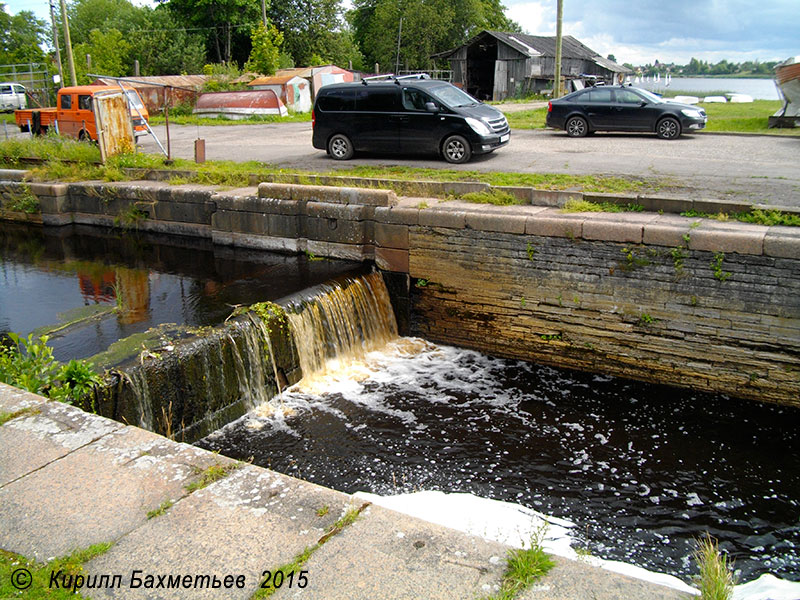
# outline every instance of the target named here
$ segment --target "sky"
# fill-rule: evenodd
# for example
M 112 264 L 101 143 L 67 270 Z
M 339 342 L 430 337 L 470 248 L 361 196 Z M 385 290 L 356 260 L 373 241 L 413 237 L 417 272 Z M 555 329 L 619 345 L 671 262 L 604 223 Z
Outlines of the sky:
M 685 64 L 693 57 L 713 63 L 726 59 L 731 62 L 784 60 L 800 54 L 800 0 L 563 0 L 564 14 L 563 33 L 574 37 L 603 56 L 613 54 L 618 61 L 641 65 L 658 62 Z M 535 35 L 555 35 L 556 0 L 503 0 L 507 16 L 521 25 L 526 32 Z M 49 23 L 49 0 L 0 0 L 5 3 L 7 12 L 14 14 L 22 10 L 31 10 Z M 137 4 L 148 3 L 152 0 L 132 0 Z
M 627 62 L 638 66 L 655 62 L 685 64 L 693 57 L 713 63 L 726 59 L 730 62 L 783 60 L 800 54 L 800 0 L 563 0 L 563 33 L 574 37 L 603 56 L 613 54 L 618 62 Z M 526 32 L 535 35 L 555 35 L 557 0 L 504 0 L 507 16 L 521 25 Z

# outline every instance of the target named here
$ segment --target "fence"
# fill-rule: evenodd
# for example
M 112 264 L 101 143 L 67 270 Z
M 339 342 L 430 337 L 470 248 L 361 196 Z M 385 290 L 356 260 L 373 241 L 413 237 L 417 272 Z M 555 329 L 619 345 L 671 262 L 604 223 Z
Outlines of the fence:
M 38 104 L 42 106 L 52 106 L 55 101 L 55 91 L 59 86 L 55 86 L 51 76 L 50 66 L 46 63 L 27 63 L 19 64 L 0 65 L 0 82 L 13 82 L 21 84 L 26 88 L 29 98 L 29 107 Z

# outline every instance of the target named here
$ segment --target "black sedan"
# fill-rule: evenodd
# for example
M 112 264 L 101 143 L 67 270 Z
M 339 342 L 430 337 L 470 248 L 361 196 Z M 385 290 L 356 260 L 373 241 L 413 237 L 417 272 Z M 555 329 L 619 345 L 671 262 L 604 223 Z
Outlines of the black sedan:
M 646 90 L 627 86 L 598 86 L 577 91 L 549 102 L 546 123 L 548 127 L 564 129 L 570 137 L 582 137 L 595 131 L 636 131 L 655 132 L 661 139 L 676 139 L 683 131 L 704 129 L 707 119 L 706 113 L 702 108 L 666 100 Z

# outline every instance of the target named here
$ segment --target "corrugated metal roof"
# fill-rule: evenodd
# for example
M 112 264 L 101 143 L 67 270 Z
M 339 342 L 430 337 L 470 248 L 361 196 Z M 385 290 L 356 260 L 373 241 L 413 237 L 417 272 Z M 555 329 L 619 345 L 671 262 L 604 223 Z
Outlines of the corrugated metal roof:
M 294 79 L 303 79 L 305 78 L 292 74 L 288 75 L 278 75 L 266 77 L 260 77 L 253 80 L 248 83 L 248 86 L 273 85 L 283 85 Z
M 147 87 L 149 83 L 155 86 L 167 86 L 189 88 L 200 90 L 210 77 L 203 75 L 174 75 L 172 76 L 147 76 L 133 77 L 125 80 L 126 85 L 137 88 L 140 87 Z M 99 78 L 92 83 L 101 83 L 105 85 L 116 85 L 116 80 L 103 78 Z

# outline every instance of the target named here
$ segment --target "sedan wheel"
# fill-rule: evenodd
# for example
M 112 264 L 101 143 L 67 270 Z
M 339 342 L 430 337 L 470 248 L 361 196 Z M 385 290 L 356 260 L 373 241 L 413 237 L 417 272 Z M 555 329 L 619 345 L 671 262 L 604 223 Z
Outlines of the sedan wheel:
M 446 139 L 442 147 L 443 155 L 446 161 L 450 163 L 457 164 L 465 163 L 470 160 L 472 152 L 469 144 L 465 138 L 454 134 Z
M 681 128 L 679 122 L 673 118 L 668 117 L 661 120 L 657 125 L 656 132 L 659 138 L 669 140 L 678 138 L 681 134 Z
M 588 126 L 586 120 L 578 116 L 569 118 L 565 127 L 568 136 L 573 137 L 585 137 L 588 133 Z
M 328 153 L 334 160 L 348 160 L 353 157 L 354 151 L 352 143 L 347 136 L 340 134 L 336 134 L 329 140 L 328 147 Z

